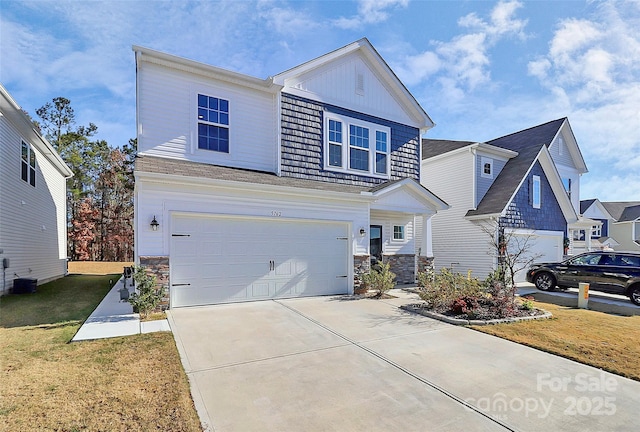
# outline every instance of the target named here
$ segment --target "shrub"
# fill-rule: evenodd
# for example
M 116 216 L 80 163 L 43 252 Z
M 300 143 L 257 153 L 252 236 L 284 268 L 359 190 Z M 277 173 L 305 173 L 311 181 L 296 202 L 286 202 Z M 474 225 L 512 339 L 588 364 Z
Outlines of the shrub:
M 522 309 L 529 311 L 533 309 L 534 309 L 534 298 L 529 296 L 522 299 L 521 304 Z
M 447 269 L 443 268 L 437 275 L 432 272 L 420 272 L 418 275 L 419 286 L 418 293 L 422 300 L 426 302 L 428 307 L 435 309 L 449 309 L 454 300 L 463 297 L 472 297 L 479 298 L 483 296 L 483 292 L 482 287 L 478 279 L 454 273 Z
M 467 314 L 468 318 L 472 318 L 476 316 L 476 310 L 480 307 L 477 297 L 469 296 L 463 296 L 454 300 L 451 305 L 450 311 L 456 315 Z
M 148 274 L 145 268 L 140 266 L 134 266 L 133 274 L 132 276 L 135 283 L 136 290 L 127 301 L 133 306 L 134 312 L 138 312 L 143 320 L 152 311 L 156 309 L 162 298 L 162 292 L 156 288 L 156 277 Z
M 395 286 L 395 280 L 396 276 L 390 269 L 390 263 L 379 263 L 373 267 L 370 272 L 361 276 L 362 285 L 378 291 L 378 296 L 382 296 L 387 291 L 391 289 Z

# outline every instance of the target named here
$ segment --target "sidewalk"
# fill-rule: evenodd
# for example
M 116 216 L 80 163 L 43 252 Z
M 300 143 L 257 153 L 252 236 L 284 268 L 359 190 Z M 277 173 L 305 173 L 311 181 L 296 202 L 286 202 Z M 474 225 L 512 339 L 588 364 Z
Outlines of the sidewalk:
M 119 291 L 123 286 L 125 278 L 121 278 L 113 287 L 85 322 L 71 340 L 72 342 L 116 337 L 161 331 L 171 331 L 167 320 L 162 320 L 141 322 L 138 314 L 133 312 L 132 306 L 127 301 L 120 301 L 120 295 Z M 130 292 L 134 291 L 129 279 L 127 286 Z

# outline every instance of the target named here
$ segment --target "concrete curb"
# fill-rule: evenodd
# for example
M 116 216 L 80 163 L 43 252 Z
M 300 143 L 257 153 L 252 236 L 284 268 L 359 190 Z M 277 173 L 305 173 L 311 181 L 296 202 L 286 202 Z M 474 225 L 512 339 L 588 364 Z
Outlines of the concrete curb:
M 415 305 L 404 305 L 399 307 L 410 312 L 416 313 L 454 325 L 488 325 L 510 323 L 521 321 L 548 319 L 552 317 L 552 313 L 540 309 L 536 309 L 545 312 L 540 315 L 521 317 L 506 318 L 490 320 L 469 320 L 453 318 L 427 310 L 423 307 Z

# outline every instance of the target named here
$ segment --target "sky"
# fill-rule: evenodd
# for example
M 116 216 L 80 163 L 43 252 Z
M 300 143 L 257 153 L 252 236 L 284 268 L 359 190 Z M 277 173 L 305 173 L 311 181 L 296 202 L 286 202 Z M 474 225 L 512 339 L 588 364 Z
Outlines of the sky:
M 135 65 L 132 45 L 142 46 L 260 78 L 267 78 L 366 36 L 436 124 L 425 137 L 456 140 L 485 141 L 567 116 L 589 170 L 581 179 L 580 199 L 598 198 L 602 201 L 640 201 L 640 1 L 429 1 L 411 0 L 309 1 L 16 1 L 0 1 L 0 81 L 22 107 L 36 119 L 35 110 L 59 95 L 70 99 L 78 125 L 97 124 L 98 138 L 118 147 L 135 137 Z

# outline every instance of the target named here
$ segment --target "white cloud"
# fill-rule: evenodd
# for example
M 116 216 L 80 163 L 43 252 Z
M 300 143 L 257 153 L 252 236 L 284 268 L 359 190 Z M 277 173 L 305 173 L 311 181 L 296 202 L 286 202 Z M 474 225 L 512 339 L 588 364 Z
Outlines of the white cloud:
M 637 30 L 640 18 L 640 9 L 630 3 L 603 3 L 591 19 L 567 19 L 559 23 L 546 55 L 530 62 L 528 66 L 529 74 L 539 79 L 542 86 L 550 90 L 551 100 L 563 101 L 590 170 L 589 174 L 583 177 L 583 197 L 598 197 L 604 200 L 640 199 L 640 98 L 640 34 Z M 604 172 L 603 166 L 608 166 L 608 172 Z
M 474 13 L 469 14 L 459 19 L 458 24 L 462 27 L 470 28 L 495 37 L 507 34 L 512 34 L 522 38 L 526 37 L 524 30 L 527 24 L 527 20 L 516 19 L 514 16 L 517 10 L 522 7 L 522 3 L 515 1 L 509 1 L 507 2 L 499 2 L 491 12 L 488 21 L 482 19 Z
M 482 85 L 489 83 L 491 79 L 490 70 L 491 62 L 489 52 L 498 42 L 504 38 L 515 36 L 522 39 L 526 36 L 524 32 L 527 21 L 515 18 L 516 11 L 522 7 L 522 3 L 515 1 L 497 3 L 485 20 L 474 13 L 466 15 L 458 20 L 458 25 L 468 31 L 454 37 L 448 41 L 431 41 L 434 49 L 424 51 L 412 56 L 406 56 L 394 64 L 394 70 L 398 71 L 400 78 L 411 85 L 417 84 L 424 80 L 435 77 L 444 91 L 454 98 L 463 97 L 466 91 L 472 91 Z M 420 66 L 425 69 L 420 71 Z
M 395 69 L 396 73 L 400 76 L 403 82 L 408 85 L 413 85 L 418 83 L 429 77 L 440 70 L 442 65 L 442 61 L 435 52 L 426 51 L 422 53 L 414 56 L 406 56 Z
M 359 0 L 358 5 L 358 14 L 349 18 L 345 17 L 340 17 L 332 22 L 337 28 L 353 30 L 360 29 L 366 24 L 374 24 L 386 21 L 389 17 L 388 10 L 400 7 L 406 8 L 409 2 L 408 0 Z
M 264 19 L 270 27 L 274 29 L 277 33 L 293 37 L 298 37 L 302 34 L 306 34 L 315 30 L 319 25 L 317 20 L 300 10 L 277 6 L 273 3 L 269 1 L 262 1 L 258 3 L 258 10 L 260 18 Z

